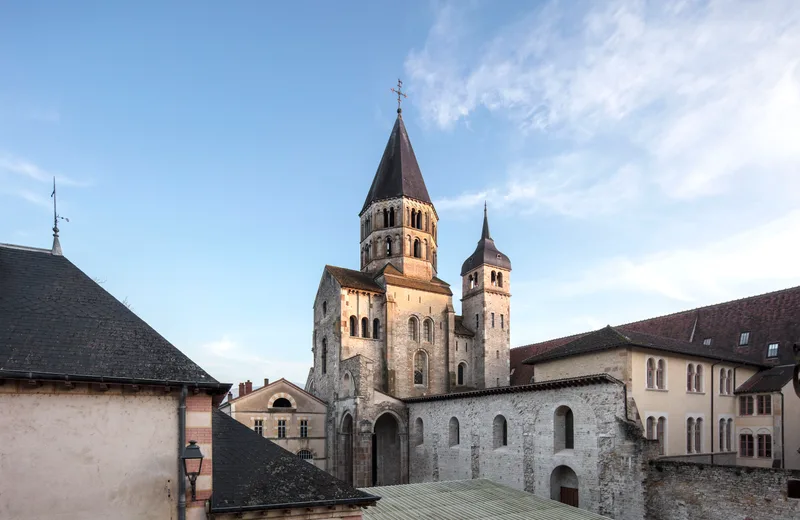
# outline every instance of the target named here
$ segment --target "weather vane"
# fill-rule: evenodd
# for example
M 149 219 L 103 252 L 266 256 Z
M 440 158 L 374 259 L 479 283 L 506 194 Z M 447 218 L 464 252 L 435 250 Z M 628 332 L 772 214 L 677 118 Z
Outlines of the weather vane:
M 402 87 L 403 83 L 402 80 L 398 79 L 397 89 L 391 87 L 390 91 L 397 94 L 397 99 L 398 107 L 397 111 L 399 115 L 402 111 L 401 106 L 402 98 L 407 98 L 407 95 L 402 91 Z
M 53 250 L 58 250 L 58 254 L 60 254 L 60 245 L 58 239 L 58 223 L 59 219 L 69 222 L 68 218 L 60 216 L 57 211 L 56 181 L 54 176 L 53 181 L 53 190 L 51 194 L 51 198 L 53 198 L 54 216 L 54 225 L 53 229 L 54 233 L 54 245 Z

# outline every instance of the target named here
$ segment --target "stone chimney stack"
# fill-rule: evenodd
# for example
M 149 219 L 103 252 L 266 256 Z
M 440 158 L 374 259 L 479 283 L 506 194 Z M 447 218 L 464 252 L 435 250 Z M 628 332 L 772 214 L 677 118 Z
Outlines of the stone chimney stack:
M 228 392 L 228 400 L 229 402 L 233 400 L 233 396 L 232 392 Z
M 264 378 L 264 385 L 265 387 L 269 385 L 269 380 L 268 378 Z
M 245 384 L 241 382 L 239 384 L 239 390 L 238 397 L 241 397 L 245 395 Z
M 252 382 L 249 380 L 247 380 L 245 384 L 245 396 L 253 391 L 252 385 Z

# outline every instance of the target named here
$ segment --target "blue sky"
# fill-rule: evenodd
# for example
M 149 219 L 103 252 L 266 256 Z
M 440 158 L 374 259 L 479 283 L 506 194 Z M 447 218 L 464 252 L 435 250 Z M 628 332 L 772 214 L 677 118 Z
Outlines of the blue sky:
M 396 106 L 389 89 L 402 76 L 409 94 L 403 116 L 440 219 L 440 276 L 459 290 L 458 269 L 479 238 L 483 201 L 488 200 L 493 237 L 512 262 L 512 346 L 800 284 L 800 15 L 793 0 L 766 2 L 406 2 L 323 3 L 319 2 L 133 2 L 0 2 L 0 241 L 48 248 L 51 242 L 50 178 L 59 178 L 59 210 L 71 220 L 60 227 L 64 254 L 221 381 L 285 377 L 302 384 L 311 362 L 311 306 L 324 263 L 358 268 L 358 214 L 393 123 Z

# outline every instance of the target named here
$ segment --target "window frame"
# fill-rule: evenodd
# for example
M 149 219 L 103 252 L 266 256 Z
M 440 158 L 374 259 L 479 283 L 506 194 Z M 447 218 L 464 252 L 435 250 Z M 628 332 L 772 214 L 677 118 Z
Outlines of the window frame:
M 778 357 L 779 345 L 779 343 L 775 342 L 777 343 L 771 343 L 767 345 L 767 352 L 766 357 L 769 359 L 773 359 Z M 773 351 L 773 346 L 774 348 L 774 354 Z
M 254 419 L 254 432 L 263 437 L 264 435 L 263 419 Z
M 756 396 L 756 406 L 755 415 L 766 416 L 772 416 L 772 394 L 760 394 Z
M 740 431 L 739 436 L 739 443 L 738 456 L 745 458 L 753 458 L 755 454 L 755 442 L 754 435 L 750 429 Z
M 745 332 L 741 332 L 740 335 L 738 346 L 745 346 L 749 345 L 750 337 L 750 333 L 751 332 L 747 331 Z
M 771 459 L 773 458 L 772 439 L 772 434 L 768 432 L 763 433 L 756 433 L 756 458 L 766 458 Z
M 300 422 L 299 428 L 300 434 L 300 438 L 308 438 L 308 420 L 306 419 L 301 419 Z
M 739 416 L 751 416 L 755 415 L 755 405 L 753 395 L 740 395 L 738 404 L 739 410 Z
M 277 419 L 277 439 L 283 439 L 287 438 L 287 430 L 286 419 Z

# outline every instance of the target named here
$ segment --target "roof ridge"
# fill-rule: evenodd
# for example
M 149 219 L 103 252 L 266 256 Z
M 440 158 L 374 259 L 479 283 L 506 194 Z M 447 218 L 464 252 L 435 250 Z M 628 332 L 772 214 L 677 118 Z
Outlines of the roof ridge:
M 52 248 L 48 249 L 29 246 L 20 245 L 7 243 L 0 243 L 0 247 L 11 249 L 27 251 L 34 252 L 40 252 L 45 253 L 52 254 Z

